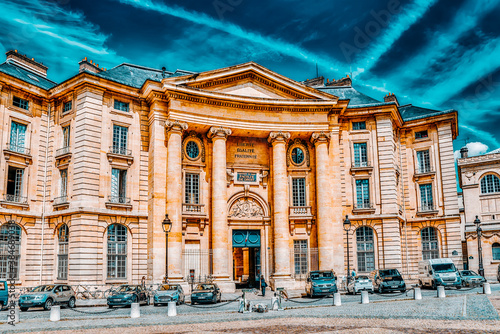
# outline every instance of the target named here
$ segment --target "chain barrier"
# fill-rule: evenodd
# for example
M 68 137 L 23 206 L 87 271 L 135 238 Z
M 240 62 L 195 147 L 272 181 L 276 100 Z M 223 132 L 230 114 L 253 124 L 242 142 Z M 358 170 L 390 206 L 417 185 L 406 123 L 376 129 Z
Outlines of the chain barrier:
M 233 300 L 230 300 L 223 303 L 221 303 L 211 306 L 204 306 L 198 305 L 198 306 L 185 303 L 183 304 L 189 307 L 196 308 L 205 309 L 216 308 L 224 306 L 237 301 L 242 297 L 239 297 Z
M 103 311 L 82 311 L 75 308 L 68 308 L 71 310 L 77 313 L 88 314 L 104 314 L 113 312 L 118 310 L 130 306 L 128 305 L 123 305 L 125 306 L 112 307 L 114 308 Z M 96 307 L 95 305 L 94 307 Z
M 380 296 L 384 297 L 389 298 L 397 296 L 400 296 L 405 294 L 408 295 L 408 291 L 409 292 L 415 289 L 414 288 L 408 289 L 403 292 L 400 292 L 395 294 L 393 293 L 385 295 L 384 294 L 374 290 L 373 293 Z
M 288 298 L 284 300 L 287 301 L 293 302 L 299 304 L 308 304 L 317 302 L 322 300 L 326 298 L 327 298 L 331 297 L 327 295 L 317 299 L 316 299 L 312 301 L 299 301 Z

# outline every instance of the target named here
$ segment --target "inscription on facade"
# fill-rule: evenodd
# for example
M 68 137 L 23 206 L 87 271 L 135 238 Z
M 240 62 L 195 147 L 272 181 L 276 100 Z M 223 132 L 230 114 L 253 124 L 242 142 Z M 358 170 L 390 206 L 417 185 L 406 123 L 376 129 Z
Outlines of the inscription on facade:
M 257 159 L 257 155 L 255 151 L 254 145 L 256 145 L 254 143 L 246 142 L 239 142 L 238 144 L 237 142 L 237 147 L 235 155 L 235 159 L 236 158 Z
M 238 172 L 237 175 L 237 182 L 250 182 L 254 183 L 257 182 L 257 174 L 255 173 L 244 172 L 242 173 Z

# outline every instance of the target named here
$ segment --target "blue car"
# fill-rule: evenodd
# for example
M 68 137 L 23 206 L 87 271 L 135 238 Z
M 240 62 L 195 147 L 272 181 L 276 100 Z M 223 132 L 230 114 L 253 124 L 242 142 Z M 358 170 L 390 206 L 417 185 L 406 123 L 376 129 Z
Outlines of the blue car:
M 154 296 L 153 300 L 154 306 L 162 305 L 163 304 L 167 304 L 172 301 L 175 301 L 177 305 L 184 303 L 185 297 L 183 290 L 180 284 L 163 284 L 158 287 L 158 289 L 154 292 Z
M 8 285 L 6 281 L 0 281 L 0 310 L 8 305 Z
M 473 271 L 469 270 L 463 270 L 459 272 L 462 279 L 462 282 L 463 286 L 476 286 L 486 282 L 486 279 Z
M 147 291 L 140 285 L 122 285 L 115 290 L 107 297 L 107 304 L 109 308 L 113 308 L 115 306 L 129 306 L 133 303 L 137 303 L 142 304 L 149 305 L 150 301 L 149 295 Z
M 216 284 L 212 283 L 203 283 L 197 285 L 193 290 L 191 296 L 191 304 L 193 305 L 197 303 L 213 303 L 215 304 L 221 301 L 221 292 L 219 288 Z
M 308 297 L 323 296 L 333 295 L 331 294 L 338 292 L 336 281 L 336 277 L 333 271 L 329 270 L 322 270 L 320 271 L 312 271 L 307 275 L 306 282 L 306 286 L 305 290 Z

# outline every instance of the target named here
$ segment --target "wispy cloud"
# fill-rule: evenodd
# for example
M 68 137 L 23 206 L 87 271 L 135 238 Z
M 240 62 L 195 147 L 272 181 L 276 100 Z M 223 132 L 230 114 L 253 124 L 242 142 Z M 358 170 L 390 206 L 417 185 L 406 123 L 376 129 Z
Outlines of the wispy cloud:
M 376 38 L 367 49 L 358 65 L 356 66 L 364 68 L 366 72 L 376 64 L 380 57 L 390 50 L 393 45 L 402 35 L 406 31 L 422 17 L 438 0 L 415 0 L 415 1 L 402 9 L 400 13 L 386 18 L 378 13 L 372 12 L 373 19 L 372 23 L 377 24 L 384 24 L 386 19 L 387 28 L 382 30 L 380 37 Z M 391 13 L 387 10 L 384 10 L 384 15 L 388 15 Z
M 485 144 L 481 142 L 470 142 L 466 144 L 466 146 L 468 150 L 468 156 L 471 156 L 470 157 L 479 155 L 483 154 L 487 152 L 489 147 Z M 456 159 L 461 157 L 460 150 L 456 150 L 455 149 L 454 154 L 455 159 Z
M 235 24 L 228 22 L 215 19 L 201 12 L 187 10 L 182 8 L 148 0 L 119 0 L 120 3 L 130 5 L 143 10 L 149 10 L 183 19 L 190 22 L 227 33 L 231 35 L 260 45 L 268 49 L 284 55 L 312 63 L 318 63 L 319 66 L 338 72 L 347 70 L 349 66 L 331 57 L 311 52 L 297 45 L 278 39 L 247 30 Z
M 498 140 L 489 132 L 485 131 L 473 126 L 468 124 L 466 125 L 462 123 L 459 127 L 465 130 L 467 134 L 463 137 L 467 138 L 469 134 L 472 138 L 480 138 L 484 141 L 490 144 L 490 146 L 496 148 L 500 148 L 500 144 Z
M 82 12 L 68 11 L 58 6 L 56 2 L 52 2 L 36 0 L 21 0 L 14 2 L 3 2 L 0 14 L 0 24 L 5 33 L 0 34 L 0 50 L 15 49 L 41 60 L 49 67 L 49 77 L 59 81 L 69 77 L 68 70 L 72 68 L 77 72 L 77 61 L 86 56 L 92 57 L 95 61 L 113 63 L 126 60 L 107 47 L 106 42 L 109 36 L 100 33 L 98 26 L 88 22 Z

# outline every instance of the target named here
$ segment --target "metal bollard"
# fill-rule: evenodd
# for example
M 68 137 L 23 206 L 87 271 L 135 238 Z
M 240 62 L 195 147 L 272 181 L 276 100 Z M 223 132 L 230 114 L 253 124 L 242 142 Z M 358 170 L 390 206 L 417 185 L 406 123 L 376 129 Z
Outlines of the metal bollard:
M 50 314 L 50 321 L 59 321 L 60 319 L 60 306 L 58 305 L 54 305 L 51 307 Z
M 483 282 L 483 292 L 484 294 L 489 295 L 491 294 L 491 290 L 490 283 L 485 282 L 484 284 Z
M 140 318 L 140 304 L 138 303 L 132 303 L 131 306 L 131 310 L 130 317 L 133 318 Z
M 245 302 L 244 298 L 240 298 L 239 301 L 238 313 L 244 313 L 245 309 Z
M 421 300 L 422 298 L 421 292 L 421 288 L 416 287 L 415 289 L 414 287 L 414 300 Z
M 18 323 L 20 322 L 19 317 L 19 308 L 17 307 L 13 307 L 15 308 L 9 308 L 7 309 L 9 312 L 7 316 L 7 323 Z
M 361 294 L 361 304 L 368 304 L 369 302 L 369 300 L 368 291 L 362 291 Z
M 279 307 L 279 305 L 278 298 L 276 297 L 272 297 L 271 302 L 271 309 L 274 311 L 278 311 Z
M 334 292 L 333 305 L 336 306 L 341 306 L 341 296 L 339 292 L 335 293 Z
M 444 298 L 446 297 L 445 293 L 445 289 L 444 286 L 438 286 L 437 289 L 437 297 L 440 298 Z
M 177 314 L 176 306 L 176 302 L 175 301 L 171 301 L 169 302 L 168 303 L 168 307 L 167 316 L 171 317 L 172 316 L 176 316 Z

